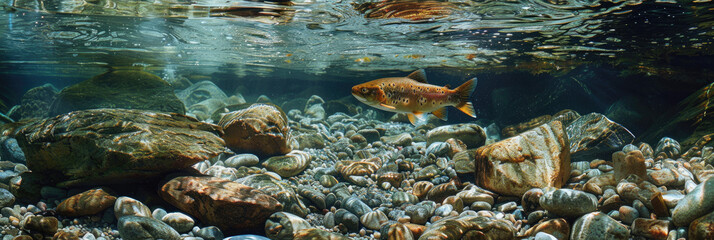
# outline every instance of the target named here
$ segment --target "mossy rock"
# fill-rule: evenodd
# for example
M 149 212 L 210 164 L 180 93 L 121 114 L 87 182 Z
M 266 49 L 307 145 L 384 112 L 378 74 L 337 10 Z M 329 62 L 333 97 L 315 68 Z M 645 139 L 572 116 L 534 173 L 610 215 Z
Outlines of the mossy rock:
M 174 93 L 173 89 L 170 84 L 159 77 L 148 72 L 132 70 L 118 70 L 104 73 L 74 85 L 67 87 L 60 92 L 50 108 L 50 116 L 58 115 L 64 113 L 79 110 L 103 108 L 119 108 L 149 110 L 185 114 L 185 108 L 183 104 Z

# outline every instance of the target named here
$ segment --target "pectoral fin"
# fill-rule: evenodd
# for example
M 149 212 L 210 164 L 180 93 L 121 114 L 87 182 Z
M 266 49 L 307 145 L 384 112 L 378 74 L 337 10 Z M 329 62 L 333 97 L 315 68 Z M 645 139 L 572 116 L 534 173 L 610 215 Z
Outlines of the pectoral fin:
M 414 115 L 420 120 L 424 120 L 425 118 L 426 117 L 424 112 L 415 112 L 417 111 L 413 112 L 413 116 Z
M 392 109 L 393 109 L 393 110 L 397 108 L 393 106 L 392 106 L 382 103 L 379 104 L 379 105 L 385 108 Z
M 416 126 L 417 120 L 415 115 L 410 113 L 407 113 L 408 120 L 409 120 L 412 125 Z
M 447 115 L 446 107 L 442 107 L 444 108 L 436 109 L 438 110 L 432 112 L 433 115 L 442 120 L 446 121 L 448 120 Z

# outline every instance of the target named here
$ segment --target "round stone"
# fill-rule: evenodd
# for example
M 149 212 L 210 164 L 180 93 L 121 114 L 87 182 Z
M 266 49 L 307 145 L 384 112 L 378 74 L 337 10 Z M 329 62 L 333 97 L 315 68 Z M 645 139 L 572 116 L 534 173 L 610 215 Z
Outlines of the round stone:
M 193 219 L 189 216 L 183 213 L 177 212 L 173 212 L 167 214 L 160 219 L 178 232 L 181 233 L 189 232 L 193 227 L 195 223 Z
M 556 190 L 545 193 L 539 200 L 540 205 L 546 210 L 557 215 L 567 217 L 578 217 L 597 210 L 597 198 L 592 194 L 581 191 L 569 189 L 558 189 Z

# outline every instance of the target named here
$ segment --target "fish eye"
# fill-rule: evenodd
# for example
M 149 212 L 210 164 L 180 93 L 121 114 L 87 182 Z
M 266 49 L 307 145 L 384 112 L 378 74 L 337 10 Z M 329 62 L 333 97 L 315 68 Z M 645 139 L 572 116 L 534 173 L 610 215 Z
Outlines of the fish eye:
M 367 88 L 363 88 L 360 90 L 364 93 L 367 93 L 368 91 L 368 89 Z

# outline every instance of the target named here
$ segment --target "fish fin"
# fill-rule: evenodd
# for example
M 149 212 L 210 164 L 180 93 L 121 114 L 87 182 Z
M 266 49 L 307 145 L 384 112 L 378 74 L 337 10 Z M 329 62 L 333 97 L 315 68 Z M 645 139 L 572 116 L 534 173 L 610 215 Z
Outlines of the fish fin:
M 407 113 L 408 120 L 409 120 L 412 125 L 416 126 L 417 120 L 415 115 L 411 113 Z
M 417 111 L 413 112 L 413 114 L 414 115 L 420 120 L 424 120 L 425 118 L 426 117 L 424 112 L 420 112 Z
M 431 113 L 438 118 L 442 120 L 447 121 L 448 119 L 447 114 L 446 107 L 445 107 L 438 109 L 432 112 Z
M 428 83 L 424 69 L 420 69 L 418 70 L 417 70 L 408 75 L 407 78 L 423 83 Z
M 397 108 L 393 106 L 392 106 L 382 103 L 379 104 L 379 105 L 386 108 L 390 109 L 394 109 L 393 110 Z
M 472 78 L 474 79 L 469 80 L 460 86 L 453 90 L 459 94 L 459 99 L 460 101 L 455 107 L 470 116 L 476 118 L 475 110 L 474 110 L 473 105 L 469 100 L 469 99 L 475 88 L 477 83 L 477 78 Z

